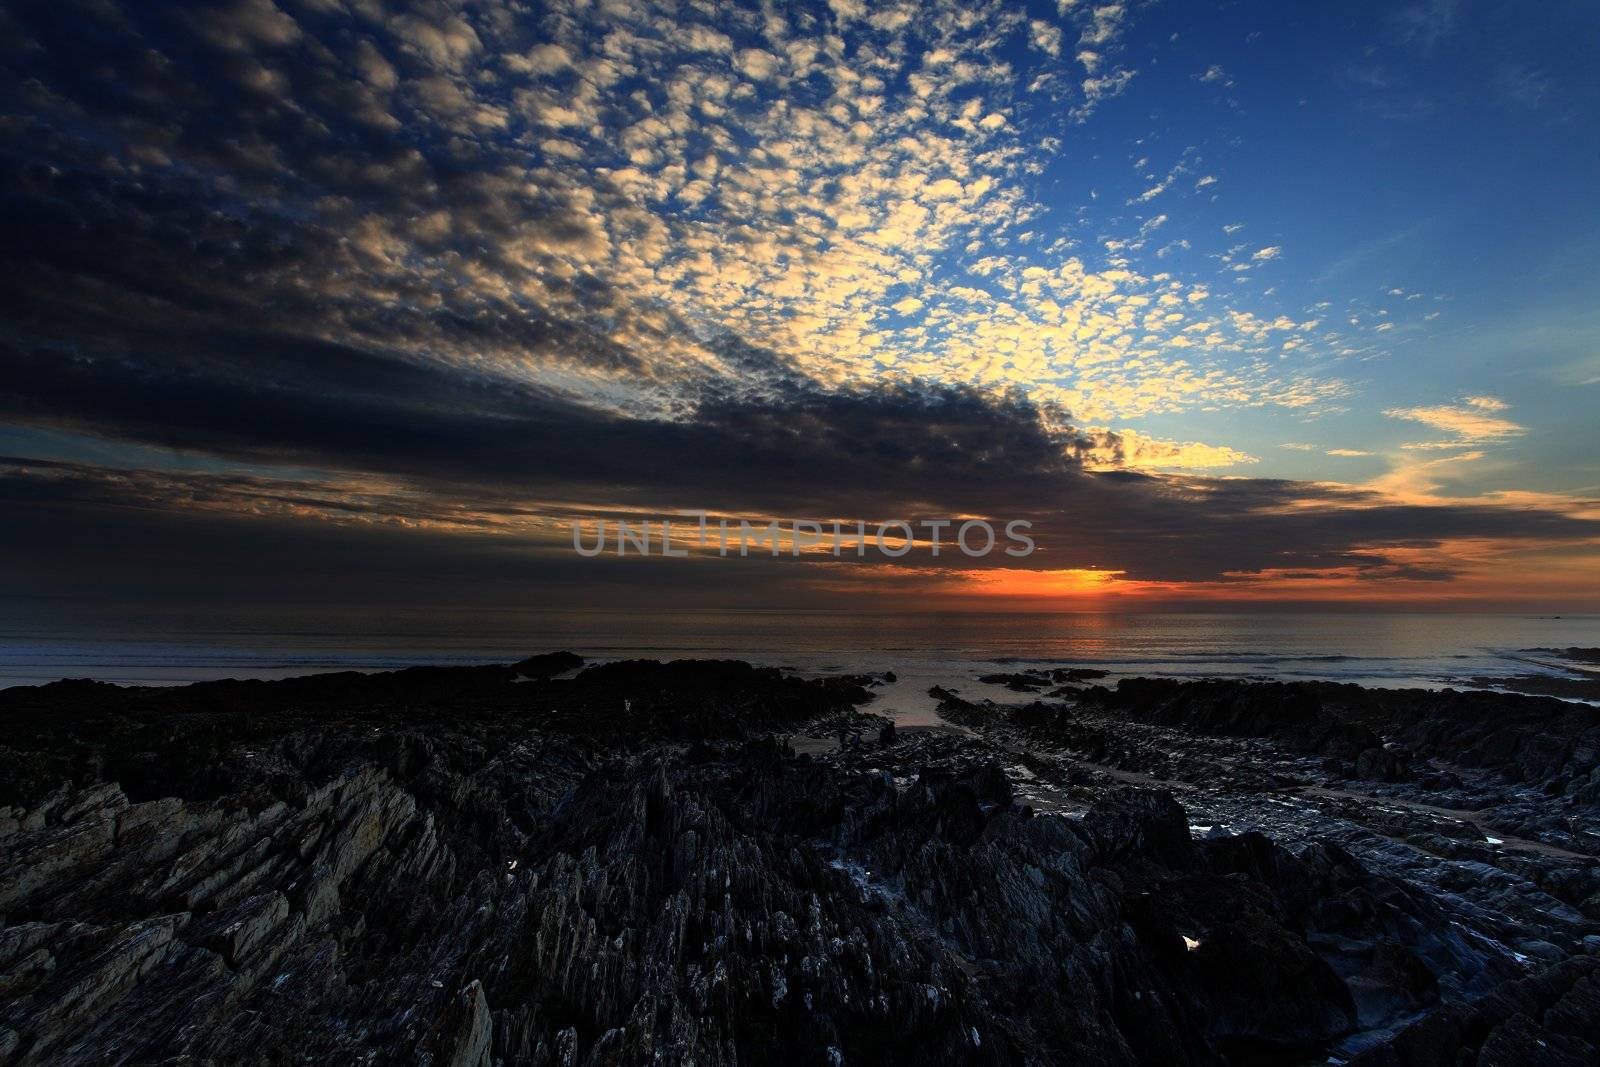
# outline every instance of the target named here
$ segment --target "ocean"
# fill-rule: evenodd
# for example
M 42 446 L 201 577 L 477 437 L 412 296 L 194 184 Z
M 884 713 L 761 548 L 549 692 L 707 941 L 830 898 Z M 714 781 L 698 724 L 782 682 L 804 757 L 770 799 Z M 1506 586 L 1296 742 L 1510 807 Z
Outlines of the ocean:
M 1187 613 L 933 613 L 909 614 L 778 610 L 444 612 L 328 610 L 310 618 L 282 611 L 234 619 L 182 614 L 133 619 L 104 614 L 86 626 L 80 614 L 69 626 L 13 609 L 0 617 L 0 686 L 29 685 L 70 677 L 139 685 L 170 685 L 217 678 L 273 678 L 333 670 L 381 670 L 416 665 L 508 662 L 539 651 L 569 649 L 592 659 L 704 657 L 738 658 L 814 674 L 895 671 L 899 680 L 874 703 L 913 723 L 931 712 L 928 684 L 965 684 L 965 695 L 1017 698 L 1016 694 L 975 682 L 979 674 L 1038 666 L 1079 666 L 1107 670 L 1110 682 L 1128 676 L 1317 679 L 1390 687 L 1460 687 L 1468 678 L 1537 673 L 1568 675 L 1570 665 L 1537 649 L 1600 646 L 1600 616 L 1519 614 Z

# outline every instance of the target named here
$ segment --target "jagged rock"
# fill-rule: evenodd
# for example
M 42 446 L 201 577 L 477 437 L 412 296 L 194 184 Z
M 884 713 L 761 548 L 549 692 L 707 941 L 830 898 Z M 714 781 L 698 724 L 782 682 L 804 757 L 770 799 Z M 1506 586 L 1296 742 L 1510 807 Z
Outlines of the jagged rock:
M 1381 746 L 1383 740 L 1368 727 L 1337 716 L 1325 708 L 1314 687 L 1302 685 L 1270 685 L 1216 681 L 1177 682 L 1160 679 L 1122 679 L 1115 690 L 1099 690 L 1085 695 L 1147 721 L 1181 728 L 1192 733 L 1231 736 L 1272 737 L 1321 754 L 1354 760 L 1362 751 Z
M 1414 776 L 1412 755 L 1409 750 L 1399 746 L 1381 746 L 1366 749 L 1357 756 L 1355 769 L 1357 777 L 1377 781 L 1391 782 L 1406 781 Z
M 584 661 L 582 657 L 569 652 L 559 651 L 530 657 L 511 665 L 510 670 L 523 677 L 531 679 L 547 679 L 583 666 Z
M 1039 816 L 1019 804 L 1008 756 L 969 739 L 892 732 L 887 743 L 816 757 L 797 755 L 778 736 L 846 714 L 869 695 L 858 680 L 811 681 L 738 663 L 612 663 L 568 674 L 570 661 L 538 657 L 517 665 L 145 691 L 76 683 L 0 693 L 8 749 L 0 755 L 0 1063 L 98 1064 L 103 1062 L 544 1064 L 906 1062 L 1159 1064 L 1296 1063 L 1436 1007 L 1393 1045 L 1430 1040 L 1453 1056 L 1473 1040 L 1480 1062 L 1510 1062 L 1542 1040 L 1570 1055 L 1587 1047 L 1594 975 L 1572 970 L 1462 1014 L 1465 992 L 1503 983 L 1505 961 L 1424 894 L 1330 843 L 1221 832 L 1197 840 L 1179 798 L 1158 788 L 1094 788 L 1077 817 Z M 1041 702 L 1006 714 L 943 693 L 951 712 L 1081 739 L 1133 758 L 1125 738 Z M 1165 699 L 1155 716 L 1219 733 L 1265 724 L 1264 699 Z M 1356 735 L 1315 710 L 1275 734 L 1337 753 Z M 1549 878 L 1551 890 L 1579 902 L 1598 888 L 1579 871 Z
M 980 676 L 978 680 L 983 683 L 997 685 L 1019 692 L 1033 692 L 1048 687 L 1050 683 L 1049 676 L 1041 673 L 993 673 Z
M 473 979 L 457 998 L 456 1013 L 458 1022 L 451 1051 L 446 1061 L 447 1067 L 487 1067 L 491 1063 L 492 1035 L 491 1015 L 481 982 Z
M 1495 1067 L 1585 1067 L 1600 1061 L 1600 957 L 1576 957 L 1554 965 L 1532 977 L 1508 982 L 1491 994 L 1469 1003 L 1457 1003 L 1438 1008 L 1388 1041 L 1350 1060 L 1350 1067 L 1432 1067 L 1436 1064 L 1464 1064 Z
M 1109 672 L 1103 669 L 1083 668 L 1056 668 L 1049 672 L 1050 679 L 1057 683 L 1077 683 L 1101 679 L 1108 676 Z

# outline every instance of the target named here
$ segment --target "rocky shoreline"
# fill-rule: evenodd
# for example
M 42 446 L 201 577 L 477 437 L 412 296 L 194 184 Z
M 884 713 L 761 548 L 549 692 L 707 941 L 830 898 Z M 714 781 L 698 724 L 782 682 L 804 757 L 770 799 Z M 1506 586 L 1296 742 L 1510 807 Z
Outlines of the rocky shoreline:
M 590 666 L 560 652 L 501 667 L 431 668 L 141 690 L 78 681 L 0 691 L 0 1063 L 826 1064 L 904 1062 L 1159 1064 L 1588 1064 L 1600 1061 L 1600 717 L 1593 708 L 1544 697 L 1242 682 L 1099 681 L 1094 671 L 1019 671 L 983 679 L 1025 696 L 1005 705 L 936 690 L 943 729 L 901 730 L 874 712 L 875 677 L 808 679 L 732 661 L 628 662 Z

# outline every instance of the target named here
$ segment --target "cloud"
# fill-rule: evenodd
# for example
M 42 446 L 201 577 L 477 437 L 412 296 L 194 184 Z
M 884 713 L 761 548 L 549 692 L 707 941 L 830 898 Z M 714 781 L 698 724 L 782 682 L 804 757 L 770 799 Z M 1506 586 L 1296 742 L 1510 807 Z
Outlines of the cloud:
M 727 352 L 759 350 L 793 374 L 826 385 L 910 379 L 1029 390 L 1103 420 L 1221 403 L 1310 405 L 1348 388 L 1308 363 L 1292 380 L 1255 360 L 1263 338 L 1239 335 L 1185 296 L 1199 286 L 1121 261 L 1093 264 L 1063 246 L 1021 241 L 1045 210 L 1019 179 L 1044 153 L 1020 138 L 1059 112 L 1024 100 L 1033 75 L 1078 61 L 1033 55 L 1025 72 L 1004 49 L 1005 34 L 1025 25 L 1007 8 L 891 23 L 840 9 L 851 48 L 824 48 L 783 17 L 750 28 L 642 5 L 584 12 L 546 26 L 418 5 L 388 19 L 296 9 L 298 36 L 246 43 L 293 75 L 270 101 L 225 90 L 238 58 L 196 48 L 175 94 L 139 64 L 136 41 L 156 15 L 134 7 L 104 30 L 130 38 L 107 55 L 127 93 L 108 106 L 93 89 L 52 68 L 26 72 L 52 87 L 26 152 L 39 162 L 13 191 L 23 239 L 8 260 L 49 308 L 33 340 L 78 345 L 74 320 L 159 279 L 176 328 L 199 330 L 205 315 L 236 323 L 265 315 L 292 317 L 305 333 L 409 361 L 440 362 L 487 379 L 536 380 L 578 403 L 670 411 L 703 387 L 736 388 L 745 371 Z M 57 15 L 29 15 L 40 56 L 65 48 L 79 26 L 106 21 L 106 6 L 63 2 Z M 1070 11 L 1086 48 L 1117 49 L 1131 16 L 1120 4 Z M 993 262 L 995 303 L 978 312 L 966 302 L 975 261 Z M 902 87 L 855 35 L 875 35 L 910 71 Z M 1097 60 L 1095 100 L 1132 75 Z M 1158 196 L 1196 163 L 1187 152 L 1140 199 Z M 915 324 L 896 317 L 908 283 L 924 306 Z M 88 347 L 119 347 L 109 322 Z M 128 160 L 99 150 L 103 143 L 129 144 Z M 131 323 L 163 315 L 129 303 Z
M 1275 407 L 1310 414 L 1345 401 L 1352 387 L 1312 362 L 1285 369 L 1279 354 L 1332 352 L 1315 315 L 1256 302 L 1162 260 L 1150 220 L 1108 195 L 1103 244 L 1077 246 L 1052 224 L 1033 177 L 1058 151 L 1063 107 L 1083 120 L 1135 77 L 1124 47 L 1131 7 L 1069 5 L 1075 54 L 1017 47 L 1036 32 L 1019 7 L 933 3 L 918 13 L 844 2 L 744 19 L 645 3 L 581 5 L 543 20 L 506 18 L 489 6 L 422 3 L 163 5 L 62 0 L 11 14 L 21 45 L 0 70 L 0 85 L 21 120 L 0 127 L 10 167 L 2 180 L 0 420 L 92 441 L 97 451 L 166 450 L 176 470 L 16 461 L 6 474 L 7 510 L 39 521 L 1 524 L 18 552 L 62 544 L 58 582 L 120 536 L 149 569 L 116 580 L 195 589 L 186 571 L 243 583 L 250 553 L 283 538 L 374 591 L 409 566 L 480 579 L 551 542 L 542 519 L 587 509 L 709 507 L 766 514 L 1027 513 L 1054 535 L 1051 566 L 1114 565 L 1133 581 L 1237 581 L 1275 566 L 1384 568 L 1400 542 L 1517 534 L 1499 509 L 1390 511 L 1369 495 L 1298 483 L 1175 474 L 1253 461 L 1234 447 L 1099 429 L 1154 415 Z M 1139 175 L 1145 201 L 1166 194 L 1163 235 L 1182 231 L 1185 182 L 1204 171 L 1197 148 Z M 1586 528 L 1550 507 L 1529 520 L 1528 536 L 1569 538 Z M 1196 528 L 1219 539 L 1177 559 L 1169 547 Z M 540 582 L 562 583 L 564 558 L 530 564 Z M 95 63 L 62 63 L 92 37 Z M 1459 410 L 1493 421 L 1494 410 L 1463 400 Z
M 1449 544 L 1464 539 L 1582 544 L 1597 524 L 1536 507 L 1398 505 L 1374 494 L 1301 483 L 1085 470 L 1054 449 L 1035 450 L 1047 438 L 953 398 L 871 398 L 778 411 L 727 412 L 721 444 L 740 446 L 757 462 L 697 470 L 682 447 L 663 437 L 669 462 L 632 466 L 628 475 L 645 483 L 620 497 L 567 484 L 548 497 L 519 484 L 452 492 L 367 477 L 319 482 L 262 475 L 156 472 L 10 460 L 0 463 L 0 506 L 27 510 L 34 520 L 0 529 L 0 550 L 39 561 L 18 593 L 87 580 L 109 597 L 135 597 L 148 605 L 183 604 L 222 591 L 272 602 L 448 603 L 459 607 L 521 598 L 540 604 L 634 603 L 655 591 L 672 603 L 807 600 L 830 584 L 882 580 L 847 559 L 810 564 L 771 560 L 716 566 L 716 560 L 603 562 L 592 569 L 575 566 L 570 551 L 570 524 L 599 515 L 660 516 L 690 506 L 730 515 L 867 519 L 977 514 L 1030 520 L 1041 550 L 1026 566 L 1043 574 L 1090 568 L 1116 573 L 1116 584 L 1203 583 L 1249 596 L 1257 581 L 1273 584 L 1282 570 L 1345 571 L 1361 582 L 1395 581 L 1423 565 L 1450 577 Z M 927 426 L 926 400 L 947 416 L 965 412 L 962 435 L 926 443 L 895 436 Z M 934 562 L 921 555 L 907 567 L 946 567 L 945 593 L 971 581 L 972 560 Z M 844 452 L 864 448 L 879 458 L 883 483 L 865 485 Z M 856 440 L 850 431 L 878 426 L 887 409 L 903 413 L 891 432 Z M 102 551 L 102 537 L 121 546 L 115 561 Z M 713 484 L 731 471 L 734 486 Z
M 1426 2 L 1401 8 L 1390 15 L 1390 21 L 1399 39 L 1425 55 L 1431 55 L 1441 40 L 1448 36 L 1454 29 L 1459 0 L 1426 0 Z
M 1031 566 L 1115 568 L 1130 582 L 1244 582 L 1274 566 L 1384 568 L 1394 548 L 1471 536 L 1579 542 L 1597 527 L 1552 507 L 1406 506 L 1369 492 L 1306 483 L 1137 473 L 1128 466 L 1181 469 L 1248 461 L 1234 449 L 1073 428 L 1067 413 L 962 387 L 830 391 L 795 385 L 767 399 L 707 394 L 679 418 L 606 414 L 529 390 L 493 389 L 441 369 L 384 367 L 357 352 L 280 338 L 235 336 L 223 347 L 240 358 L 163 371 L 148 364 L 89 368 L 7 351 L 8 383 L 3 414 L 10 419 L 48 409 L 54 426 L 211 456 L 237 468 L 229 474 L 128 471 L 12 460 L 0 494 L 0 507 L 32 515 L 31 522 L 7 524 L 7 548 L 64 567 L 87 566 L 105 538 L 136 554 L 145 545 L 183 546 L 181 557 L 154 549 L 138 571 L 150 597 L 179 596 L 203 576 L 226 582 L 235 567 L 259 579 L 266 559 L 293 559 L 284 546 L 302 545 L 328 563 L 372 557 L 326 587 L 350 596 L 379 595 L 401 559 L 435 579 L 461 573 L 482 584 L 493 560 L 504 566 L 506 582 L 561 583 L 571 560 L 556 550 L 571 516 L 701 509 L 724 514 L 856 519 L 971 514 L 1030 519 L 1046 552 Z M 744 595 L 777 595 L 796 574 L 718 572 Z M 697 569 L 650 576 L 649 581 L 710 591 L 706 572 Z M 245 562 L 266 530 L 280 548 L 251 570 Z M 1208 532 L 1175 557 L 1170 543 L 1198 528 Z M 462 598 L 494 597 L 501 585 L 456 589 Z M 62 534 L 70 529 L 96 530 L 94 544 Z M 56 538 L 54 553 L 29 539 Z
M 1138 72 L 1130 68 L 1108 66 L 1109 58 L 1118 51 L 1127 25 L 1128 7 L 1125 3 L 1100 3 L 1096 4 L 1061 4 L 1059 9 L 1064 16 L 1072 18 L 1080 30 L 1076 58 L 1085 75 L 1080 84 L 1083 100 L 1071 113 L 1075 121 L 1086 122 L 1103 102 L 1124 93 Z
M 1531 110 L 1541 107 L 1556 91 L 1556 85 L 1550 77 L 1538 69 L 1522 64 L 1505 64 L 1498 69 L 1493 80 L 1493 86 L 1498 97 L 1503 102 Z
M 1113 43 L 1123 31 L 1127 14 L 1127 5 L 1123 3 L 1102 3 L 1080 7 L 1073 5 L 1072 9 L 1076 14 L 1082 29 L 1079 41 L 1080 46 L 1103 48 Z
M 1083 79 L 1080 85 L 1084 99 L 1083 103 L 1072 111 L 1072 117 L 1079 122 L 1087 121 L 1100 104 L 1124 93 L 1135 77 L 1136 72 L 1128 69 L 1118 69 L 1102 75 L 1093 74 Z M 1095 67 L 1097 63 L 1086 62 L 1086 66 Z
M 279 47 L 291 44 L 300 38 L 301 30 L 293 18 L 280 9 L 270 0 L 238 0 L 230 6 L 193 12 L 192 20 L 199 33 L 217 47 L 231 52 L 248 53 L 259 47 Z
M 1170 185 L 1170 178 L 1157 183 L 1133 198 L 1129 203 L 1147 203 L 1164 192 Z
M 1524 434 L 1525 428 L 1507 419 L 1491 413 L 1505 410 L 1508 405 L 1496 398 L 1477 396 L 1464 398 L 1460 404 L 1386 409 L 1384 413 L 1387 417 L 1418 422 L 1455 435 L 1452 442 L 1412 444 L 1404 447 L 1430 448 L 1495 442 Z
M 1102 429 L 1088 429 L 1083 435 L 1090 445 L 1077 451 L 1087 468 L 1097 470 L 1129 469 L 1140 470 L 1166 470 L 1215 469 L 1259 462 L 1259 458 L 1230 447 L 1191 442 L 1176 442 L 1152 438 L 1131 430 L 1113 431 Z
M 1035 48 L 1053 57 L 1060 57 L 1062 44 L 1062 33 L 1060 28 L 1050 23 L 1036 19 L 1029 22 L 1030 42 Z
M 734 65 L 743 74 L 756 81 L 764 81 L 770 79 L 781 68 L 781 62 L 778 57 L 762 49 L 748 48 L 739 51 L 735 58 Z

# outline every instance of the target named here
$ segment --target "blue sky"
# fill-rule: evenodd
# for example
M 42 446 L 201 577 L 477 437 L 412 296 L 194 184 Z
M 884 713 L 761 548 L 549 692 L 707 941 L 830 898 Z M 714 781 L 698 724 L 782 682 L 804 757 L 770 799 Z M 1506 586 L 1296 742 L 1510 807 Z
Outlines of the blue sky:
M 1499 485 L 1557 490 L 1595 485 L 1593 393 L 1600 370 L 1600 214 L 1590 206 L 1600 158 L 1600 84 L 1587 49 L 1600 35 L 1600 11 L 1593 6 L 1444 3 L 1413 6 L 1155 5 L 1134 8 L 1122 55 L 1138 75 L 1067 142 L 1039 195 L 1078 204 L 1088 189 L 1100 193 L 1090 220 L 1110 228 L 1126 200 L 1149 186 L 1128 161 L 1148 158 L 1155 170 L 1189 152 L 1217 182 L 1201 190 L 1178 188 L 1130 213 L 1136 221 L 1169 212 L 1161 237 L 1192 245 L 1169 258 L 1174 268 L 1219 278 L 1215 256 L 1236 244 L 1282 246 L 1283 254 L 1228 290 L 1240 305 L 1300 313 L 1326 302 L 1329 324 L 1395 324 L 1381 336 L 1357 330 L 1356 354 L 1319 361 L 1316 370 L 1350 380 L 1354 392 L 1327 415 L 1301 420 L 1255 410 L 1161 416 L 1146 423 L 1165 436 L 1227 441 L 1261 458 L 1260 472 L 1306 477 L 1370 477 L 1382 471 L 1416 426 L 1383 416 L 1383 409 L 1447 403 L 1462 391 L 1487 392 L 1507 401 L 1531 431 L 1500 446 L 1491 472 L 1465 476 L 1461 491 Z M 1326 455 L 1279 448 L 1284 440 L 1380 453 L 1330 464 Z

